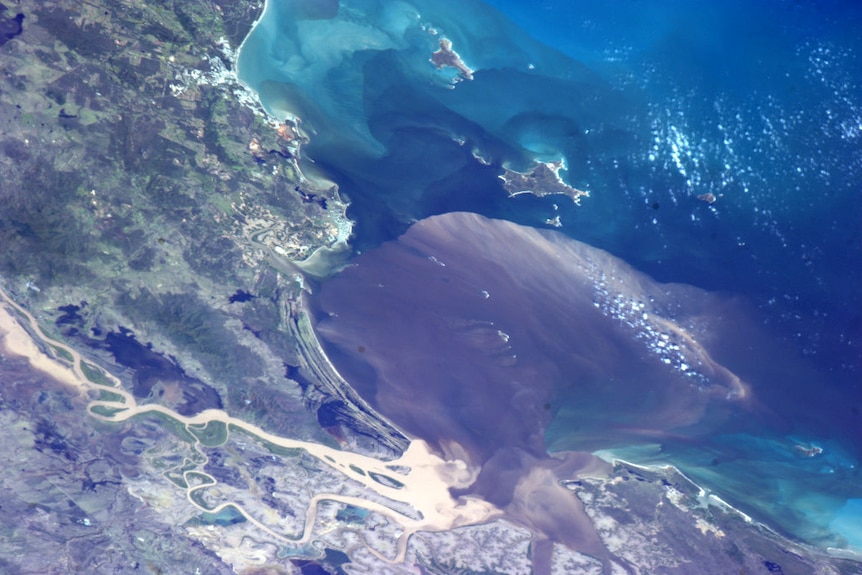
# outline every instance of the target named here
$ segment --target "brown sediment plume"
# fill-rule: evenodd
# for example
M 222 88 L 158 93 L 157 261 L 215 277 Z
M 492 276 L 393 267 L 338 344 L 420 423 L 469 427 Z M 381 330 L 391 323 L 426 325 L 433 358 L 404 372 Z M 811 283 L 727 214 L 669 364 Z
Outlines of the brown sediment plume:
M 458 53 L 452 49 L 452 42 L 446 38 L 442 38 L 439 42 L 439 49 L 432 54 L 431 58 L 431 62 L 439 69 L 446 67 L 451 67 L 457 69 L 461 77 L 467 80 L 472 80 L 474 71 L 465 64 Z
M 544 427 L 558 415 L 541 408 L 561 393 L 572 395 L 565 403 L 578 406 L 569 417 L 577 418 L 580 440 L 571 449 L 600 449 L 619 439 L 610 437 L 623 428 L 665 431 L 697 423 L 711 403 L 743 400 L 749 393 L 742 379 L 714 358 L 703 342 L 710 330 L 715 296 L 689 285 L 659 284 L 608 253 L 553 232 L 463 213 L 432 217 L 415 224 L 402 238 L 368 253 L 323 286 L 315 297 L 327 315 L 316 326 L 323 340 L 340 351 L 339 368 L 363 398 L 401 428 L 444 452 L 449 441 L 463 447 L 472 463 L 481 465 L 503 447 L 515 446 L 538 457 L 545 453 Z M 649 409 L 645 409 L 642 396 L 649 391 Z
M 607 477 L 611 470 L 610 464 L 587 452 L 569 452 L 539 457 L 517 450 L 505 450 L 500 451 L 485 464 L 476 482 L 465 491 L 474 497 L 479 496 L 501 509 L 505 518 L 530 530 L 539 549 L 545 549 L 548 555 L 533 553 L 533 573 L 550 573 L 552 545 L 542 547 L 541 542 L 558 543 L 606 562 L 610 556 L 595 529 L 581 502 L 565 484 L 579 477 Z
M 453 491 L 456 496 L 483 500 L 532 531 L 539 549 L 553 549 L 541 541 L 557 542 L 606 561 L 612 560 L 576 497 L 562 485 L 595 464 L 588 452 L 716 424 L 729 406 L 749 395 L 743 380 L 713 357 L 705 342 L 713 321 L 715 296 L 692 286 L 658 283 L 609 253 L 559 234 L 467 213 L 450 213 L 417 222 L 399 239 L 364 254 L 315 294 L 323 315 L 316 328 L 324 341 L 339 352 L 332 360 L 359 394 L 377 411 L 411 436 L 425 438 L 434 452 L 464 461 L 468 468 L 480 470 L 474 484 Z M 562 439 L 545 436 L 552 423 L 567 429 Z M 547 449 L 562 452 L 551 458 Z

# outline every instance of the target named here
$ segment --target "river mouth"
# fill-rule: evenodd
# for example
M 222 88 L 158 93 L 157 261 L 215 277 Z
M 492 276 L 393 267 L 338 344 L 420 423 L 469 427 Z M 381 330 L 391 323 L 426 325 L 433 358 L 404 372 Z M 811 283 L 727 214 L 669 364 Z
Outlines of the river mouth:
M 452 213 L 419 221 L 401 238 L 362 255 L 314 293 L 314 304 L 319 310 L 318 331 L 336 367 L 374 409 L 410 435 L 424 439 L 441 454 L 458 453 L 480 471 L 476 484 L 457 493 L 478 495 L 504 509 L 523 509 L 516 496 L 531 481 L 552 485 L 555 481 L 530 479 L 537 472 L 562 481 L 579 473 L 566 459 L 599 451 L 643 465 L 671 464 L 750 515 L 784 533 L 827 547 L 841 544 L 844 535 L 829 530 L 858 495 L 851 479 L 858 465 L 848 447 L 828 440 L 829 430 L 821 426 L 795 436 L 786 432 L 787 414 L 804 414 L 811 403 L 790 398 L 766 406 L 777 370 L 784 389 L 805 387 L 810 375 L 801 363 L 788 363 L 780 339 L 759 327 L 758 313 L 743 302 L 681 284 L 660 284 L 607 253 L 561 235 L 467 213 Z M 562 543 L 566 532 L 581 532 L 563 514 L 557 526 L 547 517 L 533 520 L 546 537 Z M 775 490 L 785 493 L 786 506 L 772 506 Z M 805 512 L 816 498 L 823 513 Z M 774 362 L 771 370 L 760 369 L 764 362 Z

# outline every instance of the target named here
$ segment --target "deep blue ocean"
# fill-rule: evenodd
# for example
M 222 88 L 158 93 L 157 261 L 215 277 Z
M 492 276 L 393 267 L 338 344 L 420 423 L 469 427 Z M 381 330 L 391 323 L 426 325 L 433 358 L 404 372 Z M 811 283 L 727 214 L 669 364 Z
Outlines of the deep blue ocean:
M 738 298 L 775 341 L 768 354 L 738 360 L 754 377 L 750 387 L 773 415 L 693 441 L 612 448 L 627 458 L 645 463 L 669 461 L 734 505 L 781 531 L 820 545 L 862 550 L 862 86 L 862 5 L 854 1 L 765 0 L 761 1 L 524 0 L 355 0 L 341 1 L 273 0 L 238 54 L 238 72 L 273 116 L 299 118 L 311 141 L 301 150 L 306 175 L 330 178 L 350 202 L 356 252 L 366 252 L 402 234 L 414 222 L 435 214 L 467 211 L 561 232 L 611 253 L 661 282 L 685 283 Z M 561 176 L 569 185 L 591 192 L 577 206 L 566 196 L 507 195 L 499 177 L 504 167 L 527 171 L 534 161 L 565 161 Z M 445 37 L 474 74 L 467 80 L 454 68 L 437 68 L 428 60 Z M 564 420 L 547 427 L 548 449 L 568 449 Z M 803 375 L 785 378 L 780 363 Z M 800 455 L 802 447 L 823 449 L 813 456 Z

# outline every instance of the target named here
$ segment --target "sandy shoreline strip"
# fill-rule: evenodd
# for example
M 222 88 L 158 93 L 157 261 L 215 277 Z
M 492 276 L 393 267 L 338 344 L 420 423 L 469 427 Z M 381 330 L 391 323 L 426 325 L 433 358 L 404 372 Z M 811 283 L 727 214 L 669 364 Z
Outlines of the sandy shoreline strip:
M 263 20 L 268 11 L 271 7 L 271 0 L 265 0 L 264 5 L 257 19 L 252 24 L 247 34 L 234 53 L 235 58 L 231 62 L 234 75 L 237 81 L 248 89 L 253 91 L 250 87 L 240 80 L 239 60 L 239 56 L 245 44 L 252 35 L 257 27 Z

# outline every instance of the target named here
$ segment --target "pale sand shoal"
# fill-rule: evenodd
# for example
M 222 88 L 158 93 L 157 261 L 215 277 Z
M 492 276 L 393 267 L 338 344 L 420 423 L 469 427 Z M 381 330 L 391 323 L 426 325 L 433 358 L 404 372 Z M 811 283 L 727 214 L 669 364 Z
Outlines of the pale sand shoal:
M 5 355 L 23 357 L 27 358 L 32 368 L 37 370 L 60 382 L 76 388 L 83 388 L 86 382 L 82 382 L 70 367 L 49 356 L 38 347 L 28 333 L 18 322 L 9 310 L 4 305 L 0 305 L 0 348 Z

